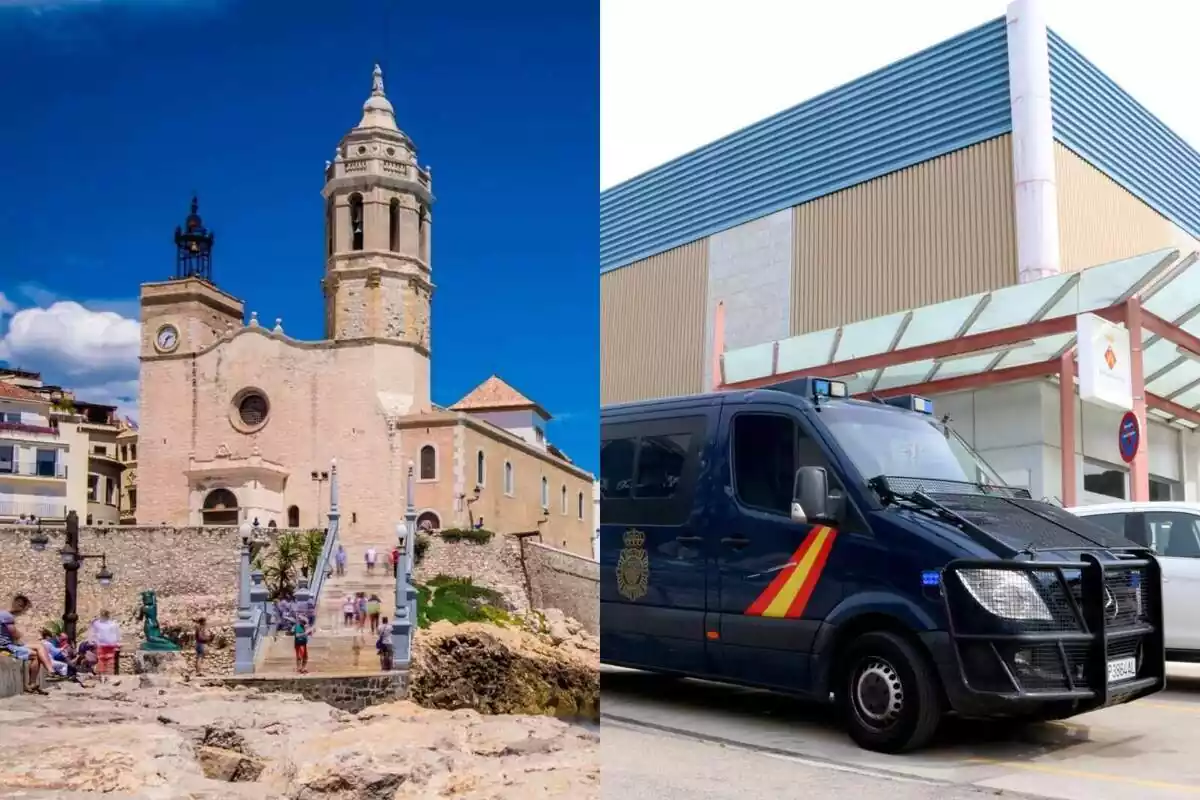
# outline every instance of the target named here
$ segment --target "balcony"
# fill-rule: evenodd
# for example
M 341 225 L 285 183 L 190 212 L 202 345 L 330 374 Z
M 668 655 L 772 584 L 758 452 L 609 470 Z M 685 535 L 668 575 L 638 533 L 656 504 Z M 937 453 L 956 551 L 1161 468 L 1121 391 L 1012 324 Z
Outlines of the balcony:
M 45 461 L 19 461 L 17 462 L 0 462 L 0 479 L 9 476 L 16 476 L 26 478 L 58 480 L 67 478 L 67 467 L 53 462 Z
M 0 521 L 9 521 L 18 519 L 23 515 L 27 518 L 32 517 L 45 521 L 66 519 L 67 509 L 65 504 L 46 503 L 42 502 L 8 501 L 0 501 Z
M 0 421 L 0 438 L 5 438 L 5 434 L 14 435 L 18 437 L 24 436 L 59 438 L 59 430 L 57 425 L 35 425 L 17 422 L 5 421 Z

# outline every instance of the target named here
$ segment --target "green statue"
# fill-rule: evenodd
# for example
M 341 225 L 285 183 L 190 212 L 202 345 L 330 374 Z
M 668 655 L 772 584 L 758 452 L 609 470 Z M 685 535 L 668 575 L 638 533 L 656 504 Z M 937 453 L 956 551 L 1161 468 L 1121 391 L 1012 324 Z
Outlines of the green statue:
M 142 604 L 138 610 L 137 619 L 143 623 L 144 642 L 140 645 L 140 649 L 145 651 L 168 652 L 180 651 L 179 646 L 165 637 L 161 631 L 157 617 L 158 612 L 156 594 L 153 590 L 145 590 L 141 592 Z

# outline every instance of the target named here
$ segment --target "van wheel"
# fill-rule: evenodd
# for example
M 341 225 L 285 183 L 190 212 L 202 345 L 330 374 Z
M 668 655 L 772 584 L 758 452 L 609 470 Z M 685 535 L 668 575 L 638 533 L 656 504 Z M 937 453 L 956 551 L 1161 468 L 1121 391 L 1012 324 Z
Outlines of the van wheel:
M 838 698 L 851 738 L 862 748 L 883 753 L 898 753 L 923 747 L 932 738 L 942 718 L 942 698 L 935 672 L 923 654 L 907 640 L 893 633 L 878 631 L 864 634 L 851 643 L 843 659 L 842 688 Z

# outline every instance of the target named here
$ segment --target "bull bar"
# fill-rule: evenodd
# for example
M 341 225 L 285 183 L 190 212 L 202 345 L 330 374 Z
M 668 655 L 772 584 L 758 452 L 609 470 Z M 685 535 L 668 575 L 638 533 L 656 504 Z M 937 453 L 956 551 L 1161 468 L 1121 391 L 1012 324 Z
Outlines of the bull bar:
M 1160 566 L 1151 552 L 1139 549 L 1103 561 L 1092 552 L 1081 552 L 1079 561 L 1042 561 L 962 559 L 949 562 L 942 571 L 941 588 L 957 674 L 948 688 L 952 705 L 966 713 L 1003 713 L 1046 703 L 1069 702 L 1075 713 L 1128 701 L 1159 691 L 1166 685 Z M 1009 619 L 987 611 L 963 578 L 964 571 L 986 571 L 978 575 L 993 576 L 1009 571 L 1026 574 L 1050 615 L 1046 619 Z M 1133 659 L 1134 675 L 1109 680 L 1113 663 L 1127 665 Z

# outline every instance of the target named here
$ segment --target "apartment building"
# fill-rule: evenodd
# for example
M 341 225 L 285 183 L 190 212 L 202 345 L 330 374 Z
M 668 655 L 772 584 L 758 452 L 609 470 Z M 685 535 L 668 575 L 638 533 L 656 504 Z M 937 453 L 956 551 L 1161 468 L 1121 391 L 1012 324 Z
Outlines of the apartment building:
M 120 421 L 120 431 L 116 438 L 117 456 L 124 466 L 119 503 L 119 513 L 120 523 L 124 525 L 136 525 L 137 503 L 137 463 L 138 429 L 135 423 L 127 418 Z
M 74 429 L 64 431 L 51 417 L 52 402 L 29 389 L 0 380 L 0 524 L 30 517 L 56 524 L 64 521 L 70 503 L 69 484 Z
M 118 417 L 116 407 L 78 401 L 70 391 L 43 382 L 39 373 L 6 368 L 0 370 L 0 524 L 32 517 L 46 524 L 61 524 L 69 510 L 75 510 L 86 525 L 114 525 L 122 522 L 122 501 L 130 496 L 131 483 L 125 477 L 130 463 L 120 455 L 123 444 L 129 454 L 128 439 L 121 436 L 132 426 Z M 136 435 L 132 454 L 136 463 Z M 131 499 L 136 502 L 136 490 Z

